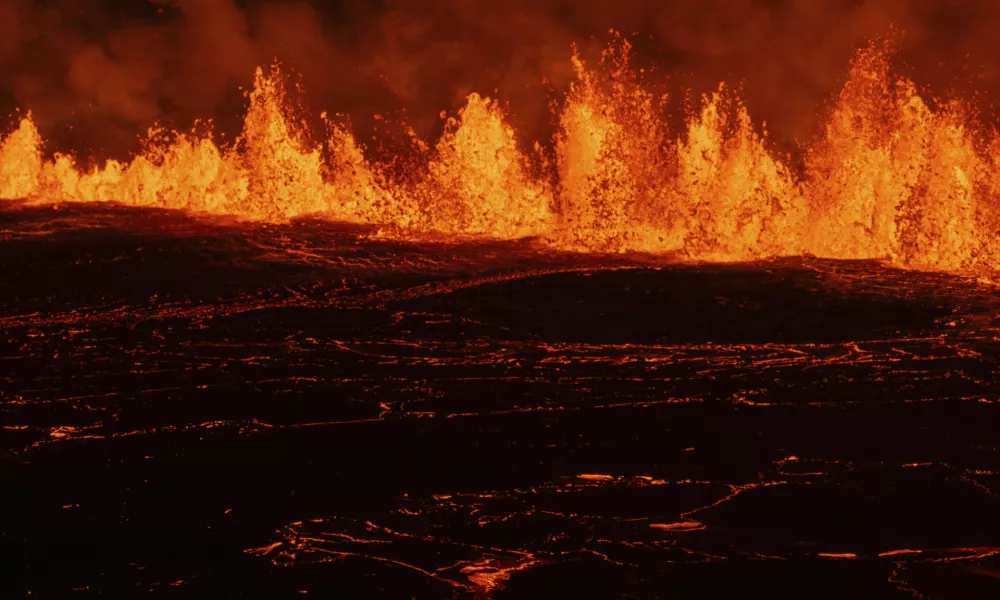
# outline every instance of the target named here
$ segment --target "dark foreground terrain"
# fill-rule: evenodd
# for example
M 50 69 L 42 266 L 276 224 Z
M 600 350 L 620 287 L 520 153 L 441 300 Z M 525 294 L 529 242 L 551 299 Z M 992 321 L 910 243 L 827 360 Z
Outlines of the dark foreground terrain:
M 1000 598 L 1000 419 L 998 291 L 960 278 L 895 270 L 875 264 L 798 259 L 739 266 L 676 266 L 645 258 L 584 257 L 546 252 L 530 244 L 409 245 L 368 239 L 365 232 L 313 221 L 277 226 L 219 224 L 161 212 L 107 208 L 8 208 L 0 212 L 0 390 L 3 509 L 0 513 L 0 597 L 429 598 Z

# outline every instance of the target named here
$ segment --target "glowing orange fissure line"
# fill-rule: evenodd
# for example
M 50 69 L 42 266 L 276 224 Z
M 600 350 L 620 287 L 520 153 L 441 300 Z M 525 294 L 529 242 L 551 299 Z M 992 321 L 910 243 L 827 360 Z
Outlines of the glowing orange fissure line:
M 146 150 L 128 162 L 109 161 L 100 168 L 80 169 L 69 155 L 43 156 L 44 143 L 29 113 L 14 131 L 0 139 L 0 199 L 25 199 L 28 203 L 111 202 L 277 221 L 313 214 L 336 220 L 380 226 L 379 235 L 407 239 L 447 236 L 507 239 L 534 236 L 554 248 L 579 251 L 675 253 L 683 259 L 737 261 L 801 254 L 850 259 L 888 259 L 901 266 L 946 271 L 993 271 L 1000 259 L 995 232 L 1000 224 L 1000 135 L 978 129 L 958 101 L 934 109 L 918 94 L 912 81 L 892 77 L 889 50 L 874 42 L 856 55 L 846 84 L 834 100 L 821 135 L 804 149 L 804 169 L 795 170 L 768 148 L 767 133 L 759 134 L 741 100 L 723 85 L 686 118 L 686 130 L 676 137 L 668 131 L 660 100 L 645 88 L 639 72 L 630 66 L 630 43 L 619 39 L 610 44 L 596 69 L 573 57 L 577 76 L 558 115 L 553 149 L 524 152 L 499 103 L 472 93 L 433 149 L 413 139 L 417 157 L 410 169 L 391 168 L 366 156 L 364 149 L 344 126 L 328 121 L 326 141 L 315 146 L 294 118 L 279 69 L 257 71 L 242 134 L 232 146 L 219 146 L 210 136 L 151 130 Z

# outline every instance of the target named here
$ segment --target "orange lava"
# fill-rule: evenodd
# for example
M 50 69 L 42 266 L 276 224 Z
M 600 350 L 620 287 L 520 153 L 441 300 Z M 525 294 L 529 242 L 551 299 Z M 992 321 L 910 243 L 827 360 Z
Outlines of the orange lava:
M 857 54 L 842 92 L 833 100 L 821 135 L 803 148 L 803 166 L 796 167 L 769 147 L 767 133 L 756 126 L 738 96 L 724 85 L 699 100 L 681 133 L 668 130 L 664 99 L 648 91 L 642 72 L 631 66 L 629 43 L 618 39 L 595 67 L 574 56 L 577 77 L 555 119 L 557 130 L 551 148 L 526 151 L 498 102 L 473 93 L 433 147 L 415 140 L 416 157 L 408 168 L 370 156 L 346 127 L 329 121 L 321 143 L 293 117 L 279 69 L 257 71 L 242 134 L 234 144 L 221 145 L 209 135 L 150 130 L 144 151 L 128 162 L 111 161 L 87 171 L 66 155 L 49 156 L 29 113 L 0 143 L 0 197 L 33 203 L 108 202 L 280 221 L 306 215 L 377 226 L 381 236 L 411 239 L 448 236 L 512 239 L 531 236 L 552 247 L 577 251 L 670 253 L 681 259 L 735 261 L 803 254 L 846 259 L 885 259 L 903 267 L 960 272 L 994 270 L 1000 261 L 995 239 L 1000 213 L 995 197 L 1000 190 L 1000 136 L 976 125 L 960 102 L 937 105 L 922 98 L 912 81 L 892 75 L 889 49 L 875 42 Z

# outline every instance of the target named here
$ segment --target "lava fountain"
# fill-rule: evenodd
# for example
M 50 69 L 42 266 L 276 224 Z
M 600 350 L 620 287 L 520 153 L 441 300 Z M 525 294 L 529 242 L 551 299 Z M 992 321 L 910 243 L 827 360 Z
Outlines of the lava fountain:
M 295 114 L 279 68 L 258 69 L 241 135 L 233 144 L 219 144 L 211 134 L 150 130 L 142 151 L 129 162 L 114 161 L 84 170 L 67 155 L 45 156 L 44 142 L 28 113 L 0 143 L 0 197 L 36 204 L 68 202 L 112 202 L 276 221 L 308 215 L 380 227 L 382 235 L 413 239 L 447 236 L 511 239 L 531 236 L 553 247 L 577 251 L 670 253 L 679 259 L 737 261 L 802 254 L 849 259 L 885 259 L 904 267 L 963 272 L 994 269 L 999 138 L 976 124 L 960 101 L 937 106 L 920 96 L 913 81 L 892 75 L 888 44 L 871 43 L 854 57 L 845 87 L 833 101 L 820 136 L 802 147 L 803 166 L 797 169 L 771 149 L 765 129 L 756 127 L 740 97 L 724 84 L 695 104 L 679 134 L 667 127 L 667 98 L 653 95 L 642 71 L 632 66 L 630 43 L 618 38 L 592 67 L 574 53 L 576 80 L 554 118 L 557 128 L 549 150 L 538 144 L 526 152 L 499 102 L 472 93 L 434 146 L 416 142 L 417 156 L 397 175 L 383 158 L 370 156 L 345 125 L 328 120 L 324 142 L 318 143 Z

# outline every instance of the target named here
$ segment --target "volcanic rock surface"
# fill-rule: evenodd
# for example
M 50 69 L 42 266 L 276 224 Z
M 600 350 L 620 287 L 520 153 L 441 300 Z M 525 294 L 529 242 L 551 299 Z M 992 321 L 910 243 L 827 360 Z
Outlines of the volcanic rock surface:
M 676 264 L 660 257 L 555 253 L 531 242 L 409 244 L 380 240 L 367 229 L 301 219 L 286 225 L 238 224 L 115 206 L 9 207 L 0 212 L 0 365 L 4 507 L 0 514 L 1 597 L 132 596 L 414 598 L 693 598 L 747 595 L 772 598 L 1000 598 L 1000 484 L 997 292 L 993 287 L 961 277 L 900 270 L 878 264 L 798 258 L 739 265 Z

